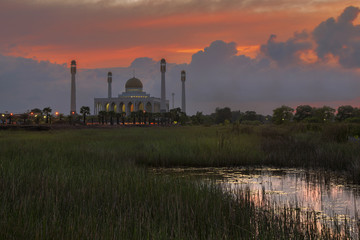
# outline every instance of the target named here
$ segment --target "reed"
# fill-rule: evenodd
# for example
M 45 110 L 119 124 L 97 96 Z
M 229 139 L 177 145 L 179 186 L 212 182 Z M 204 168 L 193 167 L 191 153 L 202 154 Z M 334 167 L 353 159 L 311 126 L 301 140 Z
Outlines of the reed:
M 299 222 L 296 214 L 292 212 L 280 212 L 267 206 L 257 206 L 247 190 L 233 194 L 224 192 L 218 185 L 168 176 L 157 175 L 147 170 L 144 165 L 218 166 L 262 163 L 261 138 L 257 133 L 259 129 L 245 133 L 235 134 L 231 133 L 231 127 L 208 128 L 198 127 L 185 128 L 142 128 L 36 132 L 10 131 L 0 132 L 0 239 L 178 239 L 286 239 L 321 238 L 323 233 L 315 229 L 316 223 L 310 217 L 308 222 Z M 336 236 L 330 230 L 326 230 L 332 236 Z

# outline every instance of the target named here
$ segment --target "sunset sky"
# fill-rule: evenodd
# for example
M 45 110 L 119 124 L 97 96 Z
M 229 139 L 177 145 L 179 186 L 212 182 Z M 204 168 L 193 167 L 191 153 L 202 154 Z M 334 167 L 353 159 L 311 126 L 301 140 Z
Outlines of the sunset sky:
M 48 105 L 65 113 L 69 113 L 70 95 L 70 75 L 68 67 L 71 60 L 76 59 L 80 70 L 77 75 L 78 109 L 83 105 L 93 107 L 93 97 L 106 97 L 106 72 L 110 70 L 114 73 L 114 96 L 123 91 L 124 85 L 134 70 L 144 84 L 144 90 L 155 96 L 160 96 L 160 77 L 158 61 L 166 57 L 169 67 L 167 74 L 167 99 L 174 91 L 176 98 L 175 105 L 180 106 L 180 72 L 183 68 L 188 72 L 187 89 L 189 114 L 197 112 L 212 113 L 216 107 L 228 106 L 235 110 L 254 110 L 264 114 L 271 113 L 273 108 L 284 104 L 295 107 L 299 104 L 310 104 L 314 106 L 328 105 L 336 107 L 342 104 L 360 105 L 360 34 L 359 1 L 349 0 L 117 0 L 0 0 L 0 112 L 8 111 L 21 112 L 36 107 L 42 108 Z

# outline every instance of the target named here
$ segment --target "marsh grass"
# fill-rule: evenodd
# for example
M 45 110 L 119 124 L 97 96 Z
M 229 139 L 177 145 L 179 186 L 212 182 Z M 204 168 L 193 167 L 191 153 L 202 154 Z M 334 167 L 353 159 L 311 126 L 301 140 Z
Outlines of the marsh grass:
M 261 149 L 264 154 L 263 165 L 271 165 L 279 167 L 288 167 L 315 168 L 335 171 L 342 174 L 346 175 L 350 181 L 357 183 L 360 181 L 360 164 L 359 160 L 360 152 L 360 142 L 352 142 L 348 140 L 350 136 L 354 135 L 358 130 L 358 125 L 342 124 L 334 124 L 318 125 L 312 124 L 308 127 L 300 124 L 281 128 L 276 126 L 266 126 L 260 129 L 261 143 Z
M 268 207 L 263 208 L 255 205 L 246 190 L 235 198 L 233 194 L 225 193 L 218 185 L 166 176 L 153 175 L 143 165 L 162 166 L 226 166 L 262 163 L 264 154 L 261 150 L 261 139 L 257 129 L 244 133 L 233 133 L 230 127 L 209 128 L 195 127 L 185 128 L 172 128 L 94 129 L 90 130 L 35 132 L 10 131 L 0 132 L 0 239 L 241 239 L 289 239 L 320 238 L 322 233 L 314 230 L 314 222 L 300 223 L 296 217 L 286 213 L 280 214 Z

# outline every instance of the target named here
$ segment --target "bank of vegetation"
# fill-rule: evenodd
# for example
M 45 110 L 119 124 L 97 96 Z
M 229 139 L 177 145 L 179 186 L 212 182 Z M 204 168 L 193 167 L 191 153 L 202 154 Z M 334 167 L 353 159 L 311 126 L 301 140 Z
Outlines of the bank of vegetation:
M 315 167 L 330 168 L 349 172 L 354 171 L 359 154 L 359 146 L 357 142 L 348 140 L 349 131 L 355 131 L 356 125 L 330 125 L 320 127 L 316 125 L 258 126 L 238 124 L 214 127 L 192 126 L 177 128 L 121 128 L 68 130 L 39 132 L 5 131 L 0 132 L 0 217 L 3 221 L 0 225 L 0 239 L 32 239 L 37 238 L 60 239 L 221 239 L 294 239 L 345 238 L 347 233 L 346 229 L 331 230 L 318 224 L 319 220 L 313 212 L 304 213 L 295 209 L 272 209 L 271 204 L 255 205 L 250 193 L 246 190 L 237 193 L 235 197 L 229 193 L 225 193 L 215 184 L 208 185 L 196 180 L 157 175 L 147 170 L 146 166 L 235 166 L 268 164 L 278 166 Z M 347 136 L 342 135 L 345 130 Z

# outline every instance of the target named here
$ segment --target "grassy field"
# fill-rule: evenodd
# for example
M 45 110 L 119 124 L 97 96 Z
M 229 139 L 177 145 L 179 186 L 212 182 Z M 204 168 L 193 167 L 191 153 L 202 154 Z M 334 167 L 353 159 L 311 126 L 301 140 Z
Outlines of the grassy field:
M 295 210 L 283 209 L 274 210 L 267 203 L 262 207 L 255 207 L 254 202 L 246 190 L 234 196 L 224 192 L 216 185 L 205 185 L 200 181 L 155 175 L 147 170 L 146 166 L 228 166 L 272 164 L 282 166 L 323 167 L 327 166 L 332 169 L 339 165 L 342 171 L 351 172 L 350 164 L 356 164 L 359 151 L 357 143 L 323 140 L 322 132 L 297 130 L 290 134 L 288 128 L 269 128 L 246 126 L 228 126 L 230 127 L 125 128 L 69 130 L 40 132 L 6 131 L 0 132 L 0 239 L 7 239 L 260 239 L 277 239 L 330 238 L 330 232 L 323 227 L 320 232 L 314 213 L 306 213 L 306 221 L 300 222 L 301 213 Z M 347 162 L 339 164 L 336 160 L 350 158 Z M 295 152 L 285 149 L 288 143 L 291 148 Z M 342 238 L 339 234 L 333 238 Z M 331 158 L 327 164 L 327 157 Z

